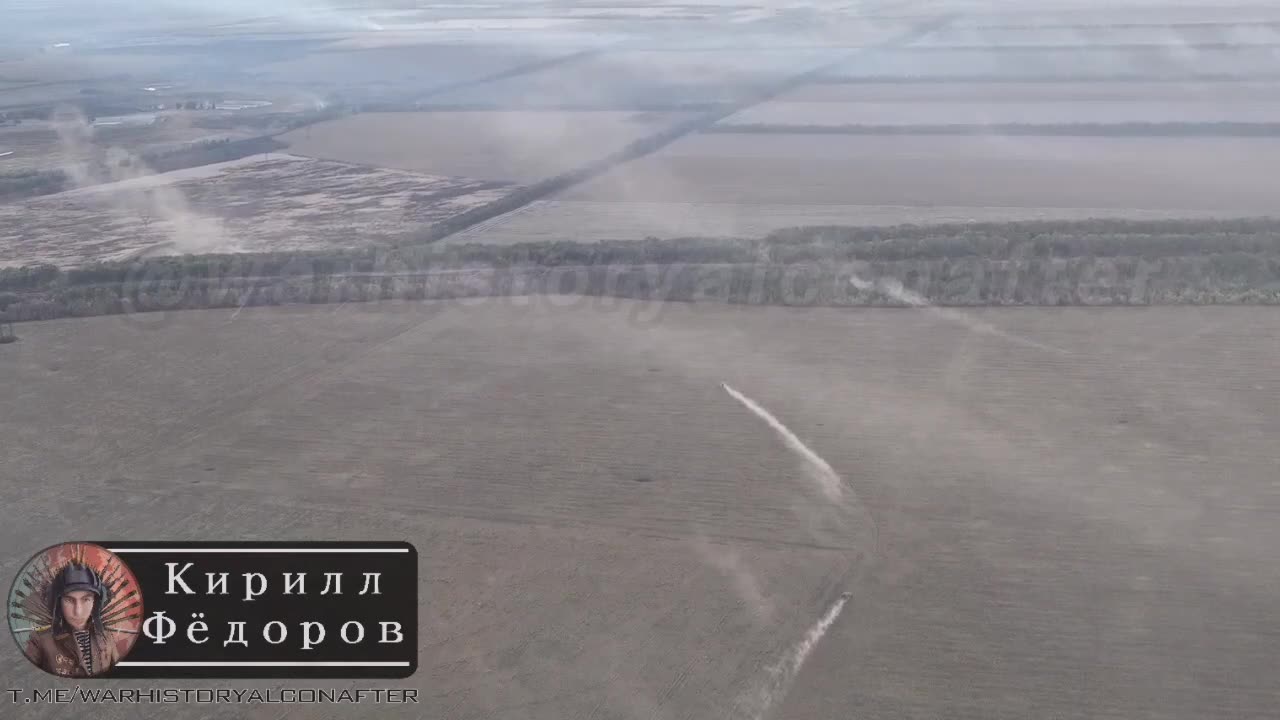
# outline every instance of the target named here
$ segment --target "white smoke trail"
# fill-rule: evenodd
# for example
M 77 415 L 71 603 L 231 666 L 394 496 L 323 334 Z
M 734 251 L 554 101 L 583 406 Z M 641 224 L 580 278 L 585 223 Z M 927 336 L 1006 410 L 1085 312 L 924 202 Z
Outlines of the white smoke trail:
M 909 306 L 923 309 L 941 318 L 959 324 L 976 333 L 999 337 L 1019 345 L 1055 354 L 1066 355 L 1069 351 L 1006 332 L 988 323 L 956 310 L 935 306 L 923 296 L 904 287 L 901 282 L 894 279 L 882 279 L 875 282 L 869 281 L 852 274 L 848 281 L 857 289 L 864 291 L 876 289 L 892 298 Z
M 788 447 L 806 461 L 806 468 L 811 478 L 818 484 L 819 488 L 828 499 L 837 503 L 843 503 L 844 486 L 840 478 L 828 463 L 803 443 L 795 434 L 764 408 L 726 383 L 721 382 L 723 389 L 732 397 L 738 401 L 754 414 L 763 420 L 777 433 Z
M 767 678 L 754 694 L 739 704 L 737 717 L 747 720 L 763 720 L 775 701 L 783 696 L 800 670 L 807 658 L 841 613 L 851 594 L 845 591 L 837 600 L 807 632 L 800 641 L 776 664 L 767 669 Z

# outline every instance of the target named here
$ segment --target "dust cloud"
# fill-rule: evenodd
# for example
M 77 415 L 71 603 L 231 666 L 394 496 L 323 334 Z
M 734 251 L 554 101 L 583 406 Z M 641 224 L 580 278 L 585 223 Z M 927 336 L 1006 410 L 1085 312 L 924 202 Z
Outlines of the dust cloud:
M 168 253 L 237 252 L 244 248 L 228 237 L 225 225 L 220 219 L 200 214 L 193 210 L 183 193 L 163 180 L 137 155 L 117 146 L 104 148 L 95 141 L 93 127 L 78 108 L 63 105 L 54 115 L 53 122 L 63 160 L 61 167 L 77 188 L 95 187 L 82 191 L 93 193 L 94 199 L 129 217 L 140 221 L 150 242 L 141 252 L 162 248 Z

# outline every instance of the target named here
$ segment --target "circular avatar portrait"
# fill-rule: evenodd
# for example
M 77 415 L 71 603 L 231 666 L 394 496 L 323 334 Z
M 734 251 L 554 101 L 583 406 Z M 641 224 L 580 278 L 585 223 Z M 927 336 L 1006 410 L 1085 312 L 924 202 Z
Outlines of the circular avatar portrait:
M 48 548 L 35 555 L 20 571 L 10 591 L 8 604 L 10 628 L 20 648 L 32 663 L 51 674 L 70 677 L 93 677 L 107 672 L 131 651 L 140 630 L 143 616 L 142 595 L 133 573 L 120 558 L 103 547 L 86 543 L 66 543 Z

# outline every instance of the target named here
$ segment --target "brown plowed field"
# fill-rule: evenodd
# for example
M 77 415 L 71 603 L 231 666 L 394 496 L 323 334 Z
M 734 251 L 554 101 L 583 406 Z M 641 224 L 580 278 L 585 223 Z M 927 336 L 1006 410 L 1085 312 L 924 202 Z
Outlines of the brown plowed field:
M 404 684 L 419 689 L 419 706 L 345 706 L 341 717 L 723 718 L 769 683 L 768 671 L 842 591 L 853 595 L 783 698 L 773 698 L 769 717 L 1261 717 L 1275 706 L 1277 510 L 1275 436 L 1280 430 L 1280 317 L 1269 308 L 1025 309 L 960 314 L 644 304 L 562 297 L 444 303 L 202 311 L 24 324 L 20 343 L 0 347 L 9 392 L 0 397 L 0 500 L 8 510 L 0 531 L 7 574 L 31 551 L 69 537 L 142 537 L 178 539 L 401 538 L 415 542 L 422 559 L 420 671 Z M 720 388 L 726 381 L 774 414 L 844 479 L 848 500 L 835 506 L 818 492 L 802 461 L 772 430 Z M 40 672 L 13 654 L 5 671 L 16 686 L 41 682 Z M 133 717 L 207 717 L 207 709 L 139 706 Z M 29 717 L 57 717 L 58 707 L 27 707 Z

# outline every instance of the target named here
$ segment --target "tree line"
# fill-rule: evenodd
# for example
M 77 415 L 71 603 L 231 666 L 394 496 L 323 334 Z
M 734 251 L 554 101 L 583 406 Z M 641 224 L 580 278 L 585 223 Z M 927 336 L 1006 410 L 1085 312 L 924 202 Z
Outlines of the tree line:
M 285 144 L 268 135 L 239 140 L 219 139 L 206 141 L 158 152 L 145 153 L 140 157 L 146 165 L 156 172 L 163 172 L 234 160 L 262 153 L 266 153 L 283 148 Z
M 69 176 L 63 170 L 33 170 L 35 169 L 0 173 L 0 201 L 14 200 L 59 192 L 69 188 L 71 184 Z
M 1174 257 L 1152 261 L 1139 258 L 1077 258 L 1054 260 L 1002 261 L 980 258 L 840 264 L 713 263 L 709 264 L 477 267 L 393 275 L 313 275 L 225 278 L 172 277 L 138 278 L 118 283 L 54 287 L 28 293 L 0 292 L 0 314 L 7 322 L 154 311 L 355 302 L 401 302 L 529 295 L 565 295 L 618 298 L 650 302 L 721 302 L 753 305 L 911 307 L 929 304 L 942 306 L 1236 304 L 1280 305 L 1280 262 L 1275 258 L 1229 254 L 1200 257 Z
M 413 244 L 347 249 L 166 256 L 124 261 L 95 262 L 64 270 L 48 264 L 0 269 L 0 291 L 124 282 L 137 277 L 217 278 L 334 275 L 429 271 L 445 268 L 478 267 L 748 263 L 757 262 L 778 264 L 929 260 L 975 258 L 1009 261 L 1102 257 L 1158 258 L 1239 254 L 1280 258 L 1280 219 L 1246 219 L 1029 221 L 877 227 L 815 226 L 780 229 L 760 238 L 650 238 L 639 241 L 553 241 L 502 245 L 480 244 Z
M 427 245 L 369 247 L 354 250 L 179 256 L 96 263 L 66 270 L 43 264 L 0 270 L 0 312 L 13 321 L 151 310 L 329 302 L 441 299 L 539 293 L 564 293 L 652 300 L 713 300 L 756 304 L 909 306 L 926 302 L 941 305 L 1235 303 L 1280 304 L 1280 220 L 1257 220 L 1032 222 L 878 228 L 824 227 L 788 229 L 752 240 L 689 238 L 627 242 L 552 242 L 509 245 Z

